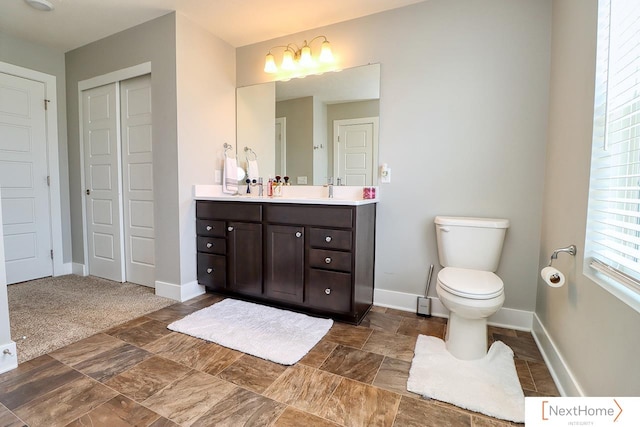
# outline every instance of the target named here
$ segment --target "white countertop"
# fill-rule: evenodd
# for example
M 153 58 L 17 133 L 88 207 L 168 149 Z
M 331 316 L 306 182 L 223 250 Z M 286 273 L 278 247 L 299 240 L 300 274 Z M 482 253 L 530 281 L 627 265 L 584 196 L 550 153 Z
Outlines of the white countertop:
M 375 203 L 379 202 L 379 190 L 376 186 L 376 198 L 372 199 L 363 199 L 363 187 L 357 186 L 334 186 L 333 190 L 334 194 L 334 198 L 328 198 L 328 188 L 324 186 L 282 186 L 282 196 L 270 197 L 266 196 L 267 192 L 265 184 L 264 192 L 265 196 L 258 198 L 258 186 L 251 186 L 251 194 L 246 194 L 246 184 L 239 186 L 240 194 L 236 195 L 222 193 L 222 185 L 194 185 L 194 199 L 199 200 L 251 202 L 276 203 L 312 204 L 333 205 L 347 205 L 354 206 Z

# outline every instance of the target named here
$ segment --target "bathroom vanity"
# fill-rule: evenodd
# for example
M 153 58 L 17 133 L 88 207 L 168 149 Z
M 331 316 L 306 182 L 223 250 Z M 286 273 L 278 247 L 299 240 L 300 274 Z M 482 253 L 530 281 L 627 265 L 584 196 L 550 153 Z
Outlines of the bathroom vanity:
M 326 316 L 358 325 L 373 303 L 374 275 L 376 199 L 365 200 L 355 197 L 331 198 L 294 194 L 277 198 L 215 195 L 196 189 L 197 274 L 199 283 L 212 291 L 231 296 L 318 315 Z

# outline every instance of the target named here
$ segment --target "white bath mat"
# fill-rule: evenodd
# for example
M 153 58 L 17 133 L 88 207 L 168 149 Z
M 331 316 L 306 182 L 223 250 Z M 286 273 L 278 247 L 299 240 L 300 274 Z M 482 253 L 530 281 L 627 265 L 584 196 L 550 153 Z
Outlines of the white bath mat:
M 451 355 L 446 349 L 445 342 L 435 337 L 420 335 L 417 339 L 414 358 L 411 366 L 407 383 L 407 390 L 431 398 L 494 417 L 517 422 L 524 422 L 524 395 L 518 378 L 513 359 L 513 351 L 506 345 L 499 341 L 494 342 L 484 358 L 470 361 L 460 360 Z
M 268 360 L 285 365 L 291 365 L 299 361 L 329 330 L 334 322 L 330 319 L 323 319 L 252 303 L 231 299 L 226 299 L 211 306 L 198 311 L 168 325 L 169 329 L 209 341 Z

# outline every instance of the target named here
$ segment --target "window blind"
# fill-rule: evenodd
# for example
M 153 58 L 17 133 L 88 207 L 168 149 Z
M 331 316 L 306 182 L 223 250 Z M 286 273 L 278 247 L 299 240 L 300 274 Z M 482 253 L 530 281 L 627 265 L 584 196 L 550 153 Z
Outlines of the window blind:
M 586 254 L 590 261 L 591 268 L 613 279 L 621 285 L 640 293 L 640 0 L 600 0 L 599 5 L 595 99 L 594 104 L 594 121 L 591 172 L 587 228 Z

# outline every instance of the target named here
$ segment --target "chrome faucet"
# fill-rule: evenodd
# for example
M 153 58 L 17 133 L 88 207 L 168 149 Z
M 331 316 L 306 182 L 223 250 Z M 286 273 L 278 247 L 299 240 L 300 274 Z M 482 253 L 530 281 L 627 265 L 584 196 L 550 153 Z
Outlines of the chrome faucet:
M 327 180 L 328 194 L 328 198 L 332 198 L 334 197 L 333 186 L 333 177 L 328 177 Z

